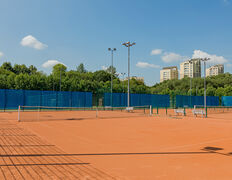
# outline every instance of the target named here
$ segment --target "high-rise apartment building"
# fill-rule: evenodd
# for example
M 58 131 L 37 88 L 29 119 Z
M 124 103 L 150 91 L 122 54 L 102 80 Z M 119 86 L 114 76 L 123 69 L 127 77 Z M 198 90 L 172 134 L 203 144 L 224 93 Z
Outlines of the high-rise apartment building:
M 178 70 L 177 66 L 173 66 L 169 67 L 165 67 L 161 70 L 160 71 L 160 82 L 162 82 L 166 80 L 178 79 Z
M 212 66 L 207 69 L 206 70 L 206 76 L 213 76 L 221 74 L 225 73 L 224 72 L 224 65 L 222 64 L 218 64 L 213 66 Z
M 201 77 L 201 60 L 199 59 L 193 59 L 180 63 L 180 79 L 184 78 L 185 77 L 189 77 L 193 78 L 197 77 Z

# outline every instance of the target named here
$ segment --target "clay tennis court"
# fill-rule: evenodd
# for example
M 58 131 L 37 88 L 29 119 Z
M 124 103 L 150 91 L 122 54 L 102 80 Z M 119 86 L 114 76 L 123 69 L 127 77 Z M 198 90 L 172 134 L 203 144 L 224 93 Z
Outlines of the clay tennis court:
M 8 113 L 0 113 L 1 132 L 0 137 L 1 148 L 0 179 L 57 179 L 61 178 L 66 179 L 123 179 L 127 180 L 162 179 L 231 179 L 232 175 L 231 167 L 232 161 L 232 113 L 225 113 L 209 114 L 207 118 L 188 116 L 166 116 L 162 115 L 149 117 L 147 116 L 142 116 L 115 118 L 97 118 L 93 119 L 69 120 L 22 122 L 17 122 L 17 112 Z

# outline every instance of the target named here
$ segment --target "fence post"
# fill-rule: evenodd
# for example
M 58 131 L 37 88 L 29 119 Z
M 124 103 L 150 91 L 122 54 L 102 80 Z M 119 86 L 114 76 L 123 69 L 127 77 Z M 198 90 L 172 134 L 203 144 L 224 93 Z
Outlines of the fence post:
M 152 116 L 152 105 L 150 105 L 150 116 Z
M 206 111 L 205 114 L 206 112 L 205 116 L 207 119 L 207 105 L 206 107 Z
M 20 122 L 20 106 L 19 104 L 18 111 L 18 122 Z
M 5 91 L 4 96 L 4 112 L 5 112 L 7 101 L 6 88 L 5 90 L 4 93 Z

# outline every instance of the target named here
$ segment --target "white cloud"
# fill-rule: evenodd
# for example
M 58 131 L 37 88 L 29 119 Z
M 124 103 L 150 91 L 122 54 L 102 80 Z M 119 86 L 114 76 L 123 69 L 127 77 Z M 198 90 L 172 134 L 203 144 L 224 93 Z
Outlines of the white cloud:
M 49 46 L 46 46 L 48 45 L 42 43 L 36 39 L 36 38 L 31 35 L 29 35 L 25 37 L 21 40 L 21 45 L 24 46 L 30 47 L 38 50 L 41 50 Z
M 151 51 L 151 55 L 157 55 L 162 54 L 163 50 L 161 49 L 155 49 Z
M 57 64 L 62 64 L 66 66 L 66 65 L 61 62 L 60 62 L 57 60 L 49 60 L 42 64 L 42 67 L 47 68 L 51 68 Z
M 1 51 L 0 54 L 0 58 L 4 56 L 4 55 Z
M 139 62 L 135 65 L 140 68 L 160 68 L 160 66 L 159 65 L 151 64 L 150 64 L 146 62 Z
M 200 50 L 194 50 L 192 57 L 193 58 L 210 58 L 210 62 L 211 61 L 214 63 L 224 64 L 225 63 L 229 61 L 222 56 L 212 55 L 207 53 Z
M 176 62 L 186 60 L 188 59 L 188 57 L 182 56 L 178 54 L 174 53 L 170 52 L 172 53 L 166 53 L 161 57 L 164 62 L 168 63 L 172 62 Z

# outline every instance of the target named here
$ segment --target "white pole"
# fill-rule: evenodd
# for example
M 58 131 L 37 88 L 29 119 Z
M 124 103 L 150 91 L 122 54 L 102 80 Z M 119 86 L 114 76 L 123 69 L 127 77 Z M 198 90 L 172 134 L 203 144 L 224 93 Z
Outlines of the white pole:
M 20 106 L 19 104 L 18 113 L 18 122 L 20 122 Z
M 152 116 L 152 106 L 150 104 L 150 116 Z

